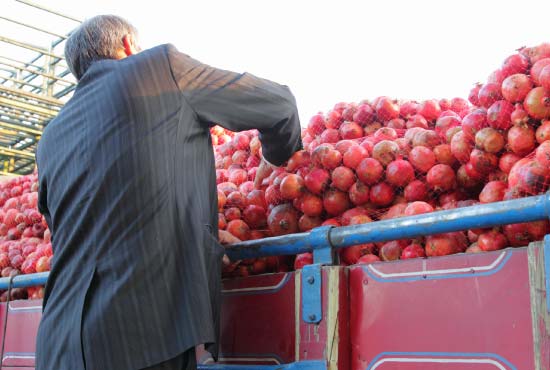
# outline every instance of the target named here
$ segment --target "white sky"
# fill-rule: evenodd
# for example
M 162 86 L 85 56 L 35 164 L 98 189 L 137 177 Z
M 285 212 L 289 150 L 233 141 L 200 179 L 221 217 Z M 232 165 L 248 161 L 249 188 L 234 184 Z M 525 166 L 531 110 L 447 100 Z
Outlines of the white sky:
M 283 0 L 276 1 L 248 0 L 215 1 L 211 0 L 184 1 L 94 0 L 40 0 L 40 4 L 83 19 L 99 14 L 111 13 L 125 17 L 139 29 L 143 48 L 170 42 L 189 55 L 213 66 L 238 71 L 246 71 L 290 86 L 297 99 L 303 126 L 316 111 L 326 111 L 339 101 L 349 102 L 384 95 L 406 99 L 467 97 L 469 90 L 475 82 L 484 80 L 510 54 L 523 45 L 533 45 L 550 40 L 549 24 L 550 0 L 495 1 L 489 0 L 453 0 L 427 1 L 399 0 L 329 1 Z M 29 20 L 44 27 L 50 21 L 47 16 L 26 14 L 9 14 L 12 18 Z M 47 25 L 67 32 L 72 23 Z M 4 32 L 6 23 L 1 23 L 0 34 Z M 5 4 L 14 0 L 1 0 Z

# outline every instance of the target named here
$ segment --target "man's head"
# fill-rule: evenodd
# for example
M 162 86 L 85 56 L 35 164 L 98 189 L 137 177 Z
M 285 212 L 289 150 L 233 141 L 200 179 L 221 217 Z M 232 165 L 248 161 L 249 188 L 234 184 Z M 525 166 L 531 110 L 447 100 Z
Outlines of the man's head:
M 140 51 L 137 41 L 137 30 L 128 22 L 120 17 L 112 15 L 99 15 L 85 21 L 71 34 L 66 43 L 65 48 L 65 57 L 69 68 L 78 81 L 84 74 L 92 63 L 92 62 L 103 59 L 121 59 L 136 53 Z

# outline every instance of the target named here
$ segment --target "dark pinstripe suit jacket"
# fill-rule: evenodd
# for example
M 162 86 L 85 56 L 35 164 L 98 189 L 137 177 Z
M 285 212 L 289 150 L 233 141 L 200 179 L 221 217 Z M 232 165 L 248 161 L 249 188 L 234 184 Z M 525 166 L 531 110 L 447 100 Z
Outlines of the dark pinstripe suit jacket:
M 238 74 L 209 67 L 178 52 L 172 45 L 162 45 L 122 60 L 106 60 L 94 62 L 80 81 L 73 97 L 44 131 L 37 153 L 40 186 L 39 205 L 51 229 L 54 248 L 54 259 L 44 301 L 44 312 L 37 339 L 37 370 L 119 370 L 143 368 L 171 358 L 199 343 L 208 343 L 207 347 L 215 356 L 219 319 L 221 258 L 224 248 L 217 242 L 217 210 L 214 163 L 209 130 L 214 122 L 234 131 L 259 128 L 265 158 L 272 163 L 281 164 L 301 146 L 299 121 L 294 98 L 288 88 L 247 74 Z

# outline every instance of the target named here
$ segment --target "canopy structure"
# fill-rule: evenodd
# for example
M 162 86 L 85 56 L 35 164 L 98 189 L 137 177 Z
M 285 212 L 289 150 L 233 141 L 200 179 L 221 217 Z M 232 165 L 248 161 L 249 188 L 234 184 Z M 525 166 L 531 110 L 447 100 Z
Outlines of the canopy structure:
M 11 174 L 20 175 L 32 173 L 35 167 L 35 152 L 37 143 L 45 126 L 56 116 L 63 105 L 70 97 L 76 86 L 76 82 L 68 68 L 63 55 L 64 44 L 70 32 L 80 24 L 80 20 L 27 0 L 6 0 L 1 3 L 0 22 L 0 174 Z

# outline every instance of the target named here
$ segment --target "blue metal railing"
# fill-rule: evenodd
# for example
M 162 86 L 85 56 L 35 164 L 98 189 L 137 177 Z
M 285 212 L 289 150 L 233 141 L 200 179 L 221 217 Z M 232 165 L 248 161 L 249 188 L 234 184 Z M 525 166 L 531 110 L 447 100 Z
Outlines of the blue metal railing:
M 320 233 L 316 231 L 281 236 L 243 242 L 234 244 L 227 248 L 227 255 L 233 260 L 273 255 L 289 255 L 310 252 L 319 247 L 319 243 L 328 243 L 335 248 L 341 248 L 359 244 L 395 240 L 476 228 L 484 228 L 508 224 L 541 220 L 550 218 L 550 193 L 542 195 L 501 202 L 479 205 L 400 218 L 364 224 L 332 228 L 326 228 L 326 233 Z M 26 287 L 45 284 L 49 273 L 20 275 L 13 278 L 12 287 Z M 9 285 L 9 278 L 0 278 L 0 290 L 7 289 Z

